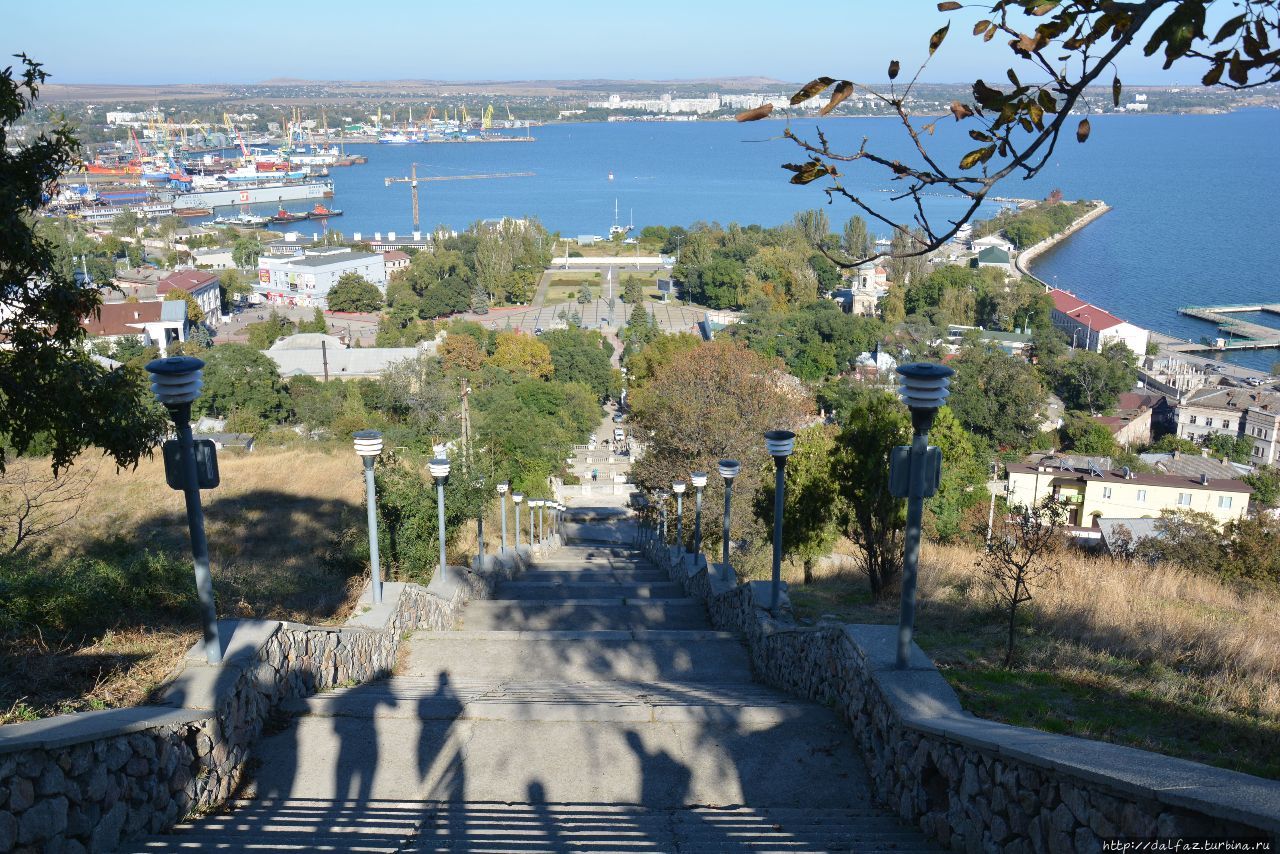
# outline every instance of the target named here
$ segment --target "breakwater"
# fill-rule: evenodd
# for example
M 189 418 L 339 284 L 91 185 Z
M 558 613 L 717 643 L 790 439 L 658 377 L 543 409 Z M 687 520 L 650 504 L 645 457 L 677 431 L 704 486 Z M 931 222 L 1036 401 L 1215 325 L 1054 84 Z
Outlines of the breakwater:
M 1019 252 L 1014 260 L 1015 269 L 1022 275 L 1032 278 L 1049 288 L 1051 286 L 1035 275 L 1030 268 L 1031 261 L 1041 254 L 1069 237 L 1112 209 L 1108 204 L 1100 200 L 1094 200 L 1092 209 L 1087 212 L 1062 231 L 1048 237 Z

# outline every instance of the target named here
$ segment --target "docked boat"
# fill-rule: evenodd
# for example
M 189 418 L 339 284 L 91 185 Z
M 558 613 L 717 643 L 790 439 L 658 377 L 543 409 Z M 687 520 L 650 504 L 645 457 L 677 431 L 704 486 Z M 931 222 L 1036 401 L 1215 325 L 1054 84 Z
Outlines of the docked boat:
M 305 220 L 310 218 L 308 212 L 296 213 L 290 212 L 281 207 L 277 212 L 269 218 L 269 222 L 273 224 L 288 224 Z
M 321 203 L 317 203 L 309 213 L 309 218 L 318 219 L 341 216 L 344 212 L 340 209 L 330 209 Z
M 208 215 L 212 214 L 212 209 L 208 207 L 185 207 L 181 208 L 174 208 L 173 214 L 182 217 L 190 217 Z
M 216 218 L 206 223 L 208 225 L 255 228 L 263 226 L 269 222 L 269 217 L 253 215 L 243 212 L 239 215 L 229 217 L 225 216 Z

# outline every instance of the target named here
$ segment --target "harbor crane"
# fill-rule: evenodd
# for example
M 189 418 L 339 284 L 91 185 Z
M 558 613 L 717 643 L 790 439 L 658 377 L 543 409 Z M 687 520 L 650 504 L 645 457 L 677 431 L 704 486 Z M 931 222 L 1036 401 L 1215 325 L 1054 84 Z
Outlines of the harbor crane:
M 487 173 L 446 176 L 429 176 L 419 177 L 416 173 L 416 163 L 412 163 L 411 168 L 411 173 L 409 177 L 388 177 L 383 180 L 387 188 L 397 183 L 408 183 L 410 187 L 412 204 L 413 231 L 420 232 L 419 201 L 418 183 L 423 182 L 439 182 L 444 181 L 523 177 L 534 176 L 534 172 L 519 172 Z

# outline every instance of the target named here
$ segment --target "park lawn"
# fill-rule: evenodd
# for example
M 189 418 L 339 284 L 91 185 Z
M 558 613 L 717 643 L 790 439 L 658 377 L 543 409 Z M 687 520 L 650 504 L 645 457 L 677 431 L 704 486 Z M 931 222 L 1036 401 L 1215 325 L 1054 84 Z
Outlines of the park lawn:
M 553 305 L 576 302 L 579 293 L 584 285 L 590 290 L 593 299 L 600 298 L 602 286 L 600 273 L 590 273 L 566 271 L 556 273 L 549 283 L 546 296 L 544 300 L 544 305 Z
M 1280 780 L 1280 710 L 1272 677 L 1275 651 L 1264 638 L 1277 632 L 1262 616 L 1270 610 L 1265 593 L 1229 591 L 1217 582 L 1161 567 L 1140 569 L 1156 576 L 1137 586 L 1117 577 L 1112 584 L 1098 585 L 1097 560 L 1087 570 L 1070 559 L 1060 583 L 1080 589 L 1042 596 L 1035 613 L 1018 625 L 1018 656 L 1014 669 L 1003 668 L 1006 627 L 980 588 L 975 552 L 957 547 L 937 547 L 924 551 L 915 640 L 935 662 L 966 710 L 985 718 L 1046 731 L 1112 742 Z M 877 604 L 860 574 L 820 570 L 811 585 L 801 585 L 798 571 L 788 578 L 796 618 L 813 622 L 825 615 L 850 623 L 897 624 L 898 597 Z M 1230 649 L 1250 636 L 1265 647 L 1252 662 L 1228 653 L 1215 663 L 1203 648 Z M 1244 607 L 1221 607 L 1239 597 Z M 1157 619 L 1162 631 L 1148 631 Z
M 198 624 L 183 497 L 166 486 L 161 459 L 143 460 L 136 469 L 119 471 L 97 459 L 83 459 L 76 465 L 99 466 L 78 516 L 37 544 L 29 562 L 0 564 L 0 587 L 5 587 L 7 601 L 0 603 L 0 625 L 18 626 L 0 638 L 0 724 L 83 710 L 132 705 L 143 702 L 196 640 Z M 342 622 L 353 609 L 367 564 L 361 468 L 349 449 L 310 447 L 219 453 L 220 487 L 203 493 L 218 615 L 326 623 Z

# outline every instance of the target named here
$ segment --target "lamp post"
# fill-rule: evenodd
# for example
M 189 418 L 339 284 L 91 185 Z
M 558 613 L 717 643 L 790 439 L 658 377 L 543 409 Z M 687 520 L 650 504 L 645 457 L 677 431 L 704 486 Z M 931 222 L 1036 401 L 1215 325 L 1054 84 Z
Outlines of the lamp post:
M 541 513 L 542 499 L 532 499 L 529 501 L 530 511 L 530 541 L 535 546 L 541 545 Z
M 439 551 L 439 565 L 443 577 L 446 565 L 446 542 L 445 507 L 444 484 L 449 475 L 451 464 L 447 458 L 441 457 L 430 460 L 429 469 L 431 476 L 435 479 L 437 487 L 438 521 Z
M 506 496 L 509 489 L 509 483 L 504 481 L 499 483 L 496 488 L 500 497 L 501 505 L 501 551 L 505 555 L 507 548 L 507 501 Z
M 695 512 L 694 555 L 701 554 L 702 538 L 702 518 L 703 492 L 708 480 L 707 472 L 692 472 L 689 479 L 695 488 Z
M 910 410 L 913 430 L 912 445 L 896 447 L 892 453 L 890 469 L 890 491 L 896 497 L 907 499 L 907 516 L 905 533 L 901 607 L 896 662 L 897 669 L 906 669 L 909 663 L 910 647 L 914 625 L 916 590 L 924 499 L 936 494 L 941 473 L 941 453 L 938 448 L 928 446 L 928 434 L 939 408 L 944 405 L 949 395 L 949 378 L 955 371 L 945 366 L 929 363 L 910 363 L 896 368 L 901 378 L 899 393 Z
M 661 515 L 661 526 L 660 531 L 661 543 L 665 546 L 667 542 L 668 532 L 668 512 L 666 502 L 669 496 L 666 492 L 659 492 L 657 497 L 660 503 Z
M 361 457 L 363 462 L 366 490 L 368 529 L 371 569 L 371 599 L 373 604 L 381 604 L 383 597 L 378 545 L 376 504 L 374 470 L 374 459 L 382 453 L 383 443 L 381 432 L 363 429 L 354 433 L 354 445 L 356 454 Z
M 767 450 L 774 460 L 775 468 L 774 522 L 771 597 L 770 611 L 775 613 L 780 599 L 783 522 L 783 513 L 785 498 L 785 467 L 787 458 L 794 452 L 795 433 L 783 430 L 775 430 L 764 433 Z
M 676 495 L 677 505 L 677 543 L 680 547 L 682 552 L 684 550 L 683 531 L 683 525 L 682 496 L 686 489 L 686 484 L 682 482 L 674 482 L 672 486 L 673 493 Z
M 520 521 L 520 505 L 524 502 L 524 497 L 523 493 L 516 492 L 512 494 L 512 500 L 514 505 L 515 519 L 515 546 L 518 551 L 520 547 L 521 524 Z
M 727 567 L 729 563 L 730 533 L 731 503 L 733 481 L 740 472 L 741 465 L 737 460 L 723 459 L 718 462 L 718 472 L 725 481 L 725 489 L 722 540 L 722 561 Z
M 181 463 L 181 487 L 184 494 L 197 591 L 203 625 L 203 640 L 208 664 L 219 664 L 222 656 L 201 501 L 195 447 L 190 424 L 191 404 L 201 391 L 203 360 L 181 356 L 154 360 L 146 366 L 150 375 L 152 391 L 169 412 L 175 426 Z

